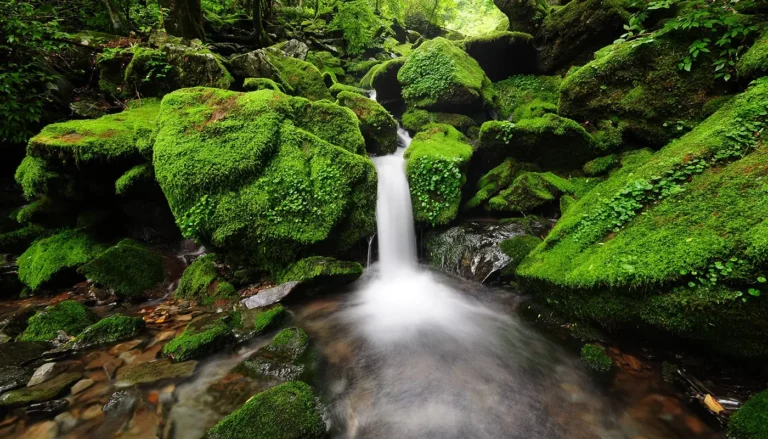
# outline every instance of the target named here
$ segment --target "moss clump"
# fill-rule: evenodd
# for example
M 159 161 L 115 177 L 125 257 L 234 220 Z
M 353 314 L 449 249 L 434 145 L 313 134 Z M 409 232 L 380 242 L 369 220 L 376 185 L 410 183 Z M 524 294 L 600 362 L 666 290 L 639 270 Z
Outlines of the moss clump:
M 351 109 L 356 115 L 361 123 L 361 130 L 366 142 L 366 150 L 370 153 L 378 155 L 384 155 L 392 153 L 396 150 L 398 142 L 397 133 L 397 123 L 387 110 L 375 101 L 356 93 L 343 91 L 337 95 L 338 104 Z
M 306 61 L 314 65 L 320 72 L 329 74 L 337 79 L 344 76 L 345 72 L 341 65 L 341 60 L 333 55 L 331 52 L 325 51 L 309 51 L 306 57 Z
M 739 409 L 732 415 L 729 421 L 727 435 L 728 439 L 762 439 L 768 437 L 768 390 L 755 395 L 751 398 Z
M 551 173 L 542 173 L 524 172 L 516 177 L 510 186 L 488 201 L 488 209 L 495 211 L 514 211 L 527 212 L 557 200 L 565 193 L 571 194 L 575 192 L 575 187 L 568 181 Z
M 536 50 L 533 44 L 533 37 L 527 33 L 517 32 L 497 31 L 480 36 L 465 39 L 462 43 L 463 48 L 471 57 L 475 59 L 491 81 L 497 81 L 507 78 L 512 74 L 530 73 L 536 71 Z
M 216 267 L 216 254 L 210 254 L 201 257 L 194 261 L 184 272 L 179 282 L 179 286 L 174 294 L 177 298 L 192 299 L 200 300 L 204 304 L 210 304 L 217 300 L 229 300 L 238 298 L 235 288 L 220 275 Z
M 281 92 L 285 92 L 284 87 L 276 82 L 272 79 L 268 78 L 245 78 L 243 85 L 243 89 L 247 91 L 254 91 L 267 89 Z
M 279 282 L 282 283 L 293 281 L 300 281 L 306 286 L 314 287 L 321 286 L 335 286 L 347 284 L 359 278 L 363 271 L 362 266 L 357 262 L 340 261 L 327 257 L 315 256 L 300 260 L 289 267 L 280 275 Z
M 151 164 L 146 163 L 144 164 L 136 165 L 127 171 L 115 181 L 115 193 L 118 195 L 124 195 L 135 190 L 143 185 L 154 182 L 154 171 Z
M 42 402 L 51 400 L 63 394 L 75 383 L 83 377 L 82 372 L 64 372 L 40 384 L 30 387 L 21 387 L 23 388 L 8 391 L 0 395 L 0 407 L 5 409 L 10 408 L 27 406 L 34 403 Z
M 32 199 L 36 196 L 43 195 L 52 195 L 71 196 L 73 192 L 74 182 L 71 177 L 50 170 L 45 161 L 37 157 L 27 156 L 21 162 L 15 173 L 15 180 L 22 188 L 24 195 L 27 199 Z
M 446 224 L 455 218 L 459 210 L 461 198 L 461 188 L 465 181 L 464 169 L 472 155 L 472 147 L 466 143 L 466 138 L 452 126 L 441 124 L 427 125 L 426 129 L 416 135 L 404 155 L 406 159 L 406 171 L 410 186 L 415 220 L 433 225 Z
M 432 112 L 419 109 L 410 109 L 402 115 L 402 123 L 405 128 L 413 132 L 418 132 L 422 130 L 428 125 L 433 123 L 450 125 L 465 134 L 469 132 L 471 127 L 476 127 L 475 121 L 468 116 L 459 114 Z
M 52 236 L 35 241 L 18 259 L 19 277 L 22 282 L 33 290 L 37 290 L 55 281 L 57 277 L 63 277 L 75 271 L 78 267 L 91 261 L 105 250 L 105 246 L 96 242 L 88 236 L 80 232 L 72 230 L 64 230 Z
M 531 235 L 521 235 L 500 242 L 499 247 L 504 254 L 510 258 L 510 261 L 504 269 L 505 273 L 512 274 L 521 261 L 542 241 L 539 237 Z
M 282 56 L 270 51 L 269 60 L 276 67 L 285 86 L 292 90 L 292 94 L 306 98 L 313 101 L 324 99 L 331 99 L 330 93 L 323 79 L 322 73 L 313 65 L 308 62 L 295 58 Z
M 466 112 L 492 106 L 494 94 L 492 84 L 476 61 L 451 42 L 443 38 L 438 38 L 422 43 L 409 57 L 396 76 L 403 88 L 403 96 L 408 106 L 431 110 L 451 112 Z
M 510 158 L 507 158 L 500 164 L 481 177 L 476 184 L 477 193 L 465 203 L 465 209 L 470 209 L 482 206 L 490 199 L 509 186 L 515 178 L 523 171 L 533 170 L 531 165 L 517 162 Z
M 50 234 L 50 230 L 34 224 L 31 224 L 24 227 L 8 232 L 0 234 L 0 253 L 19 254 L 23 252 L 36 240 Z
M 365 97 L 369 95 L 367 90 L 349 85 L 339 83 L 335 83 L 328 89 L 334 97 L 338 97 L 339 94 L 343 92 L 355 93 Z
M 234 343 L 234 336 L 230 326 L 221 318 L 216 318 L 208 319 L 204 318 L 190 323 L 183 332 L 175 337 L 163 347 L 162 352 L 163 356 L 170 358 L 173 362 L 183 362 L 189 360 L 203 357 L 218 351 L 230 344 Z
M 314 394 L 308 385 L 302 382 L 288 382 L 260 393 L 253 397 L 240 408 L 226 417 L 208 431 L 208 436 L 212 439 L 234 439 L 247 437 L 257 439 L 319 439 L 325 437 L 326 429 L 322 414 L 317 405 Z
M 587 368 L 598 373 L 609 373 L 613 368 L 613 362 L 610 356 L 606 352 L 604 347 L 592 344 L 585 344 L 581 350 L 581 359 Z
M 57 333 L 60 329 L 70 336 L 77 336 L 87 328 L 99 320 L 98 316 L 92 311 L 78 302 L 71 300 L 66 300 L 54 305 L 50 306 L 31 317 L 26 328 L 19 338 L 20 341 L 45 341 L 52 340 L 57 337 Z
M 585 163 L 582 169 L 586 176 L 596 176 L 605 174 L 620 164 L 619 157 L 615 154 L 600 157 Z
M 159 120 L 154 160 L 156 178 L 183 233 L 198 239 L 210 248 L 225 248 L 231 253 L 249 258 L 252 265 L 275 270 L 293 261 L 300 250 L 322 244 L 331 249 L 345 250 L 361 238 L 371 234 L 374 227 L 376 183 L 375 169 L 369 158 L 357 154 L 364 152 L 365 140 L 360 132 L 358 119 L 351 110 L 326 101 L 312 102 L 268 90 L 245 93 L 237 93 L 213 89 L 196 88 L 180 90 L 165 96 Z
M 126 298 L 138 297 L 143 293 L 153 287 L 164 279 L 165 272 L 162 263 L 162 257 L 157 253 L 149 249 L 145 246 L 131 239 L 126 239 L 121 241 L 78 269 L 79 273 L 100 284 L 113 290 L 118 296 Z
M 736 67 L 740 79 L 745 80 L 752 80 L 763 76 L 768 75 L 768 27 L 765 28 L 760 36 L 750 48 L 746 51 L 738 62 Z
M 131 317 L 118 314 L 116 314 L 105 318 L 88 327 L 74 339 L 73 346 L 76 350 L 98 345 L 110 344 L 129 339 L 139 334 L 145 327 L 144 321 L 139 317 Z
M 259 310 L 253 320 L 253 330 L 255 331 L 255 335 L 258 335 L 274 328 L 284 320 L 287 314 L 283 306 L 278 304 L 266 310 Z
M 558 76 L 515 75 L 493 84 L 496 91 L 499 113 L 499 117 L 503 119 L 509 119 L 515 122 L 526 117 L 537 117 L 543 114 L 534 115 L 536 109 L 552 105 L 556 107 L 559 96 L 559 89 L 562 78 Z

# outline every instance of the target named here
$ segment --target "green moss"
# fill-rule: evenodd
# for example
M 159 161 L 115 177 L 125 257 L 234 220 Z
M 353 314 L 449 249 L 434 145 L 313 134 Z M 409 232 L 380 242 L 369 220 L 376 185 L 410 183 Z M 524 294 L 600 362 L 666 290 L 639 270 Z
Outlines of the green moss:
M 82 378 L 82 372 L 64 372 L 40 384 L 30 387 L 23 387 L 19 389 L 11 390 L 0 395 L 0 407 L 5 408 L 23 407 L 35 403 L 47 401 L 54 399 L 63 394 L 75 383 Z
M 368 60 L 347 62 L 344 67 L 347 74 L 352 75 L 356 78 L 362 78 L 363 76 L 371 71 L 371 68 L 381 63 L 381 61 L 373 59 Z
M 402 123 L 405 128 L 413 132 L 418 132 L 424 129 L 428 125 L 433 123 L 450 125 L 465 134 L 469 132 L 471 128 L 476 126 L 475 120 L 465 115 L 459 114 L 432 112 L 419 109 L 409 109 L 402 115 Z
M 288 57 L 284 57 L 271 52 L 269 56 L 270 62 L 277 68 L 285 86 L 292 90 L 295 95 L 303 97 L 313 101 L 324 99 L 331 99 L 330 93 L 323 79 L 322 73 L 313 65 L 308 62 L 296 58 Z
M 521 235 L 500 242 L 499 247 L 504 254 L 510 258 L 510 260 L 504 269 L 505 273 L 511 274 L 525 257 L 542 241 L 539 237 L 532 235 Z
M 20 341 L 45 341 L 52 340 L 57 337 L 57 333 L 60 329 L 71 336 L 77 336 L 87 328 L 99 320 L 98 316 L 92 311 L 78 302 L 71 300 L 65 300 L 55 305 L 49 306 L 44 310 L 39 312 L 30 318 L 27 327 L 20 337 Z
M 18 259 L 19 277 L 22 282 L 33 290 L 37 290 L 55 281 L 57 276 L 62 276 L 91 261 L 104 251 L 105 246 L 96 242 L 83 233 L 72 230 L 64 230 L 52 236 L 35 241 Z
M 170 358 L 173 362 L 181 362 L 206 356 L 216 352 L 228 345 L 234 343 L 234 336 L 230 327 L 222 318 L 212 318 L 193 322 L 188 325 L 183 332 L 175 337 L 163 347 L 162 352 L 163 356 Z
M 493 105 L 494 91 L 491 83 L 476 61 L 450 41 L 443 38 L 437 38 L 421 44 L 408 58 L 398 73 L 397 77 L 403 88 L 403 97 L 409 106 L 431 110 L 465 112 Z
M 361 130 L 366 142 L 366 150 L 370 153 L 378 155 L 383 155 L 393 153 L 396 149 L 398 144 L 397 129 L 397 123 L 388 111 L 375 101 L 356 93 L 343 91 L 337 95 L 338 104 L 351 109 L 361 122 Z
M 619 157 L 615 154 L 610 154 L 612 155 L 603 156 L 585 163 L 582 169 L 587 176 L 595 176 L 604 174 L 615 168 L 616 166 L 620 164 Z
M 314 395 L 309 386 L 301 382 L 289 382 L 260 393 L 253 397 L 240 408 L 226 417 L 215 426 L 207 432 L 210 439 L 234 439 L 246 437 L 256 439 L 319 439 L 325 437 L 326 429 L 322 414 L 317 406 Z
M 142 318 L 125 316 L 120 314 L 116 314 L 105 318 L 88 327 L 75 338 L 73 346 L 76 349 L 81 349 L 93 346 L 100 345 L 111 344 L 132 338 L 139 334 L 145 328 L 145 324 Z
M 261 334 L 274 328 L 284 321 L 287 316 L 287 314 L 283 306 L 279 304 L 265 310 L 259 310 L 253 320 L 253 329 L 255 332 L 255 336 Z
M 341 65 L 341 60 L 328 51 L 309 51 L 306 57 L 306 61 L 314 65 L 321 73 L 328 73 L 332 75 L 336 78 L 345 76 L 345 72 Z
M 736 67 L 740 79 L 745 80 L 755 79 L 763 76 L 768 75 L 768 28 L 766 28 L 752 46 L 743 54 Z
M 338 97 L 341 92 L 345 92 L 354 93 L 367 97 L 368 95 L 367 90 L 360 88 L 348 85 L 341 84 L 339 83 L 335 83 L 328 89 L 334 97 Z
M 41 238 L 50 234 L 50 230 L 34 224 L 31 224 L 19 229 L 5 233 L 0 234 L 0 253 L 19 254 L 23 252 L 37 239 Z
M 581 358 L 586 367 L 594 372 L 603 373 L 610 372 L 613 368 L 613 362 L 610 356 L 606 352 L 604 347 L 592 344 L 585 344 L 581 350 Z
M 27 156 L 22 161 L 15 173 L 15 180 L 22 188 L 24 195 L 27 199 L 31 199 L 39 195 L 57 194 L 66 195 L 71 195 L 72 191 L 73 182 L 69 179 L 56 172 L 51 171 L 43 160 L 37 157 Z
M 377 92 L 377 100 L 382 103 L 395 102 L 401 102 L 403 97 L 402 93 L 402 88 L 398 80 L 398 76 L 399 72 L 405 63 L 407 58 L 403 57 L 383 62 L 372 67 L 370 69 L 360 81 L 360 86 L 367 89 L 375 89 Z
M 179 282 L 179 286 L 174 294 L 177 298 L 192 299 L 196 299 L 205 304 L 210 304 L 217 300 L 229 300 L 238 298 L 235 288 L 220 275 L 216 267 L 216 254 L 210 254 L 201 257 L 194 261 L 184 272 Z
M 154 171 L 152 165 L 147 163 L 133 166 L 115 181 L 115 193 L 118 195 L 124 195 L 138 188 L 147 183 L 154 182 Z
M 143 245 L 131 239 L 124 239 L 78 269 L 78 272 L 90 279 L 114 291 L 118 296 L 126 298 L 139 297 L 164 279 L 165 275 L 161 256 Z
M 495 211 L 514 211 L 527 212 L 557 200 L 561 195 L 566 193 L 570 194 L 575 192 L 575 187 L 568 181 L 551 173 L 542 173 L 524 172 L 516 177 L 510 186 L 488 201 L 488 209 Z
M 246 78 L 243 84 L 243 88 L 247 91 L 255 91 L 264 89 L 277 91 L 281 92 L 285 92 L 284 87 L 273 80 L 268 78 Z
M 196 238 L 212 249 L 222 248 L 249 258 L 252 264 L 264 268 L 278 268 L 295 259 L 299 250 L 324 242 L 330 248 L 345 249 L 373 231 L 376 187 L 375 169 L 369 158 L 357 154 L 364 152 L 365 141 L 359 129 L 359 121 L 351 110 L 327 101 L 312 102 L 268 90 L 240 93 L 211 89 L 196 88 L 180 90 L 165 96 L 160 114 L 154 160 L 156 178 L 183 233 Z
M 361 265 L 355 262 L 339 261 L 332 258 L 317 256 L 307 258 L 303 259 L 293 264 L 284 271 L 279 278 L 279 282 L 283 283 L 291 281 L 301 281 L 308 286 L 335 286 L 347 284 L 353 281 L 362 275 L 363 269 Z
M 455 218 L 459 210 L 461 198 L 461 188 L 465 182 L 464 168 L 472 156 L 472 148 L 466 143 L 466 139 L 459 131 L 448 125 L 434 124 L 428 126 L 414 137 L 412 142 L 405 152 L 406 164 L 406 173 L 409 181 L 415 220 L 433 225 L 446 224 Z
M 729 421 L 727 435 L 728 439 L 762 439 L 768 437 L 768 390 L 755 395 L 750 399 L 732 415 Z
M 348 55 L 359 55 L 374 46 L 374 39 L 382 25 L 381 21 L 374 12 L 373 5 L 361 0 L 355 0 L 340 4 L 332 20 L 328 25 L 328 30 L 340 31 L 343 35 L 343 41 L 345 45 L 345 50 Z

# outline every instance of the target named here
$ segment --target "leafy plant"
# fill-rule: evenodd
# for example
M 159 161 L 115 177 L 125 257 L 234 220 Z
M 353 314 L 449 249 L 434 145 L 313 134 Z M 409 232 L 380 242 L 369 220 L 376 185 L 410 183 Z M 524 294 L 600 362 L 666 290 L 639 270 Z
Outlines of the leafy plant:
M 339 6 L 338 12 L 329 24 L 329 29 L 334 30 L 341 30 L 347 43 L 347 53 L 353 55 L 359 54 L 373 46 L 373 37 L 380 23 L 369 4 L 364 0 L 357 0 L 352 2 L 342 3 Z

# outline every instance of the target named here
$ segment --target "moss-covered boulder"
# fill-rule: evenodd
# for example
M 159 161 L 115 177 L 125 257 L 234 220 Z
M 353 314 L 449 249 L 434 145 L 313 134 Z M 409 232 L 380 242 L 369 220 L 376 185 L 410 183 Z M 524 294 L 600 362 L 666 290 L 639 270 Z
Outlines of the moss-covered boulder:
M 239 298 L 233 285 L 225 280 L 219 272 L 216 265 L 216 254 L 209 254 L 196 259 L 190 266 L 185 269 L 180 279 L 178 287 L 174 293 L 175 297 L 183 299 L 194 299 L 198 300 L 204 304 L 209 304 L 219 300 L 230 300 Z
M 493 84 L 496 91 L 499 115 L 500 119 L 507 119 L 513 122 L 517 122 L 524 118 L 540 117 L 548 113 L 557 113 L 557 107 L 559 96 L 559 89 L 562 78 L 558 76 L 515 75 Z
M 596 176 L 604 174 L 613 169 L 620 164 L 620 157 L 616 154 L 612 154 L 597 158 L 585 163 L 582 169 L 585 175 L 590 176 Z
M 716 348 L 743 355 L 768 354 L 766 336 L 754 326 L 768 315 L 768 304 L 759 292 L 767 250 L 765 218 L 768 212 L 762 179 L 766 171 L 765 129 L 768 106 L 768 81 L 760 80 L 744 93 L 728 103 L 689 133 L 674 141 L 652 156 L 631 166 L 626 163 L 569 208 L 543 243 L 532 252 L 518 268 L 517 273 L 528 280 L 569 289 L 550 288 L 561 310 L 607 325 L 645 324 L 710 343 Z
M 337 97 L 339 104 L 352 110 L 361 122 L 361 130 L 366 142 L 366 149 L 370 154 L 379 155 L 384 155 L 392 153 L 396 150 L 398 144 L 397 129 L 397 123 L 388 111 L 375 101 L 356 93 L 342 91 Z
M 628 21 L 630 14 L 627 10 L 629 2 L 625 0 L 575 0 L 568 3 L 560 9 L 554 10 L 543 19 L 539 30 L 535 34 L 535 44 L 539 49 L 539 71 L 545 73 L 565 70 L 571 65 L 588 61 L 595 51 L 611 43 L 624 33 L 624 26 Z
M 710 67 L 711 59 L 706 53 L 689 72 L 678 68 L 682 53 L 687 53 L 692 37 L 670 33 L 650 37 L 645 43 L 629 42 L 621 43 L 605 49 L 597 59 L 569 73 L 562 82 L 559 104 L 559 114 L 597 127 L 601 120 L 612 119 L 618 121 L 618 130 L 625 141 L 640 141 L 643 146 L 660 147 L 697 124 L 708 115 L 710 104 L 725 94 L 724 83 L 715 78 Z
M 303 329 L 295 327 L 291 327 L 282 330 L 276 334 L 268 345 L 258 350 L 236 367 L 237 371 L 256 379 L 276 379 L 280 381 L 299 380 L 306 380 L 311 379 L 314 372 L 314 365 L 315 357 L 314 353 L 310 348 L 310 339 Z
M 265 268 L 276 268 L 295 259 L 299 251 L 316 248 L 330 253 L 346 249 L 359 240 L 372 234 L 375 221 L 376 174 L 372 162 L 364 156 L 365 142 L 359 128 L 359 121 L 351 110 L 326 101 L 314 102 L 268 90 L 246 93 L 237 93 L 212 89 L 197 88 L 181 90 L 165 96 L 158 122 L 157 140 L 154 149 L 154 163 L 156 177 L 184 234 L 195 237 L 210 247 L 249 258 L 252 264 Z
M 334 97 L 338 97 L 338 95 L 342 92 L 356 93 L 362 96 L 368 97 L 370 93 L 366 90 L 358 87 L 343 84 L 339 83 L 335 83 L 328 89 Z
M 64 230 L 54 235 L 37 240 L 18 258 L 19 277 L 22 282 L 34 291 L 47 286 L 69 281 L 77 278 L 76 269 L 92 260 L 101 254 L 107 247 L 95 241 L 87 235 L 74 230 Z
M 154 174 L 154 169 L 150 163 L 142 163 L 131 168 L 121 175 L 115 182 L 115 195 L 125 195 L 138 193 L 141 191 L 150 187 L 155 183 Z
M 591 371 L 601 374 L 605 374 L 609 372 L 613 369 L 613 361 L 606 351 L 604 347 L 593 344 L 585 344 L 581 350 L 581 359 L 584 365 Z
M 513 274 L 516 268 L 529 253 L 537 246 L 541 243 L 542 239 L 534 235 L 520 235 L 503 241 L 499 243 L 499 247 L 504 254 L 510 259 L 504 269 L 505 274 Z
M 282 283 L 296 281 L 302 282 L 301 289 L 314 289 L 325 287 L 341 286 L 349 283 L 362 276 L 363 268 L 358 262 L 341 261 L 327 257 L 316 256 L 303 259 L 289 266 L 279 277 L 279 282 Z
M 208 431 L 208 436 L 212 439 L 234 439 L 247 437 L 257 439 L 320 439 L 326 437 L 326 429 L 322 412 L 318 407 L 315 396 L 309 386 L 302 382 L 288 382 L 257 394 L 240 408 L 226 417 Z
M 328 75 L 332 78 L 334 83 L 336 83 L 344 79 L 345 72 L 342 66 L 340 59 L 334 56 L 331 52 L 325 51 L 309 51 L 306 57 L 306 61 L 312 64 L 324 75 Z
M 87 328 L 99 320 L 98 316 L 92 311 L 78 302 L 71 300 L 66 300 L 54 305 L 50 306 L 31 317 L 27 327 L 20 337 L 20 341 L 46 341 L 55 339 L 59 330 L 63 331 L 70 336 L 77 336 Z
M 304 97 L 311 100 L 330 99 L 331 95 L 324 81 L 322 73 L 312 64 L 297 58 L 286 56 L 282 51 L 266 48 L 233 57 L 230 62 L 234 73 L 243 78 L 267 78 L 282 86 L 285 92 L 289 94 Z
M 130 239 L 125 239 L 114 245 L 92 260 L 78 269 L 79 273 L 101 285 L 111 289 L 119 296 L 128 298 L 137 297 L 163 280 L 165 274 L 162 262 L 162 258 L 159 254 L 134 240 Z
M 442 38 L 437 38 L 423 43 L 409 56 L 397 75 L 398 80 L 402 86 L 403 97 L 409 106 L 428 110 L 463 113 L 478 111 L 492 106 L 494 93 L 491 82 L 475 60 L 449 40 Z
M 728 424 L 728 431 L 727 435 L 728 439 L 758 439 L 768 437 L 768 390 L 755 395 L 751 398 L 740 408 L 731 417 Z
M 247 91 L 255 91 L 264 89 L 277 91 L 282 92 L 286 92 L 283 86 L 272 79 L 266 78 L 246 78 L 243 83 L 243 89 Z
M 76 349 L 82 349 L 94 346 L 112 344 L 121 341 L 127 340 L 136 336 L 145 328 L 145 324 L 142 318 L 125 316 L 120 314 L 115 314 L 98 321 L 94 324 L 89 326 L 74 339 L 73 346 Z
M 0 253 L 11 254 L 21 254 L 36 240 L 45 236 L 49 235 L 51 231 L 41 226 L 33 224 L 30 224 L 15 230 L 0 234 Z
M 768 27 L 767 25 L 760 35 L 754 43 L 741 57 L 736 66 L 737 71 L 740 79 L 746 82 L 768 75 Z
M 487 209 L 494 211 L 515 212 L 527 212 L 551 203 L 558 201 L 563 194 L 571 194 L 575 192 L 575 187 L 568 181 L 552 173 L 545 173 L 523 172 L 513 180 L 509 187 L 501 191 L 495 196 L 488 200 Z
M 282 305 L 277 304 L 264 308 L 257 308 L 240 311 L 237 317 L 239 320 L 233 330 L 238 341 L 248 340 L 278 327 L 290 317 Z
M 428 125 L 433 123 L 450 125 L 460 131 L 465 135 L 469 133 L 470 129 L 477 126 L 476 122 L 470 117 L 462 114 L 458 114 L 434 112 L 430 112 L 426 110 L 418 109 L 409 109 L 403 115 L 401 119 L 403 127 L 412 132 L 417 132 L 421 131 Z
M 235 338 L 228 318 L 214 317 L 202 317 L 190 323 L 183 332 L 175 337 L 162 348 L 162 355 L 169 358 L 174 362 L 184 362 L 188 360 L 200 358 L 214 353 L 235 342 Z
M 403 101 L 403 93 L 401 85 L 398 79 L 399 72 L 407 60 L 404 56 L 396 59 L 389 60 L 373 66 L 367 72 L 360 81 L 361 87 L 369 89 L 375 89 L 377 94 L 377 100 L 382 103 L 385 107 L 395 106 Z
M 433 124 L 426 127 L 425 131 L 419 132 L 405 152 L 406 164 L 406 173 L 409 181 L 415 220 L 433 225 L 446 224 L 455 218 L 459 210 L 461 198 L 461 189 L 466 180 L 465 173 L 466 166 L 472 156 L 472 147 L 466 143 L 466 138 L 452 126 L 441 124 Z
M 532 171 L 537 170 L 535 166 L 529 164 L 517 162 L 511 158 L 507 158 L 500 164 L 489 171 L 477 180 L 476 187 L 476 192 L 465 204 L 464 209 L 472 209 L 483 206 L 487 207 L 487 201 L 498 194 L 509 186 L 522 171 Z
M 533 33 L 537 30 L 548 13 L 549 7 L 548 3 L 544 0 L 494 0 L 494 4 L 509 18 L 509 28 L 511 31 Z
M 60 374 L 42 383 L 29 387 L 24 387 L 15 390 L 11 390 L 0 395 L 0 407 L 8 409 L 9 408 L 22 407 L 35 403 L 47 401 L 55 398 L 67 392 L 70 387 L 82 378 L 82 372 L 71 371 Z
M 518 32 L 504 32 L 498 31 L 484 35 L 465 39 L 462 44 L 465 51 L 478 62 L 480 66 L 491 81 L 500 81 L 512 75 L 534 73 L 536 69 L 537 50 L 533 45 L 533 37 L 529 34 Z

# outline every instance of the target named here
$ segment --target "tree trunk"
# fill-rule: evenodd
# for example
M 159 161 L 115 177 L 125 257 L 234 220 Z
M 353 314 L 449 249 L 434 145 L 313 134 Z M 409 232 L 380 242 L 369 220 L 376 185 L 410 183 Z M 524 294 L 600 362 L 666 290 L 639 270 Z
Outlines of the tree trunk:
M 196 38 L 203 39 L 205 36 L 203 28 L 203 20 L 200 0 L 160 0 L 160 7 L 167 9 L 168 16 L 165 21 L 165 28 L 168 33 L 174 36 L 192 39 Z
M 130 25 L 127 18 L 113 0 L 102 0 L 103 3 L 108 13 L 114 33 L 120 35 L 126 35 L 130 29 Z

